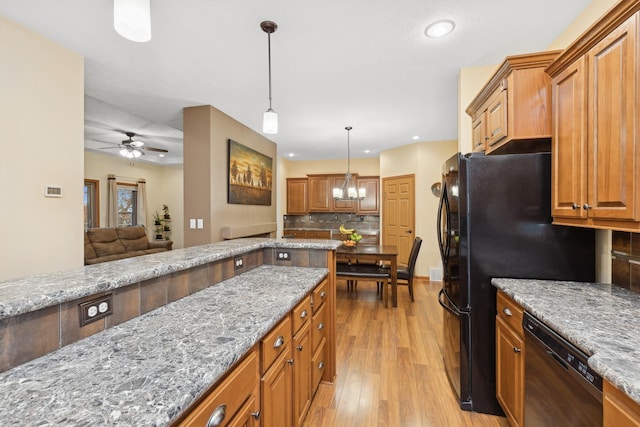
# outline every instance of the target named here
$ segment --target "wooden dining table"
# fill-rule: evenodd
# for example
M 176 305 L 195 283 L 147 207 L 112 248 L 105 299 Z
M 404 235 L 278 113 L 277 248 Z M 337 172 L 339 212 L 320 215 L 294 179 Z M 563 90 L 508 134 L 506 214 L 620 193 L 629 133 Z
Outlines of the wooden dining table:
M 338 259 L 342 258 L 352 260 L 361 261 L 365 261 L 369 263 L 381 261 L 389 263 L 389 273 L 391 284 L 391 292 L 392 306 L 397 308 L 397 259 L 398 251 L 396 245 L 363 245 L 359 244 L 352 247 L 348 247 L 343 245 L 338 248 L 335 255 Z M 389 307 L 389 288 L 386 279 L 383 288 L 383 297 L 385 307 Z M 366 278 L 366 274 L 360 277 Z M 374 277 L 371 280 L 379 280 Z

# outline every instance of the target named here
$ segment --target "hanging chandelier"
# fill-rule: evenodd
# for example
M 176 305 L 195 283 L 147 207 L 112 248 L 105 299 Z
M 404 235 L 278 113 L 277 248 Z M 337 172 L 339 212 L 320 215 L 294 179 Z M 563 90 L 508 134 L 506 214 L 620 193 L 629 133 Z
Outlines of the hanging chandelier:
M 345 180 L 342 186 L 333 188 L 333 195 L 334 199 L 339 200 L 351 201 L 352 200 L 363 200 L 366 196 L 366 188 L 358 188 L 350 172 L 350 133 L 352 126 L 348 126 L 344 129 L 347 130 L 347 144 L 348 148 L 347 169 L 345 176 Z
M 148 42 L 151 38 L 150 4 L 150 0 L 114 0 L 114 28 L 120 35 L 132 41 L 141 42 Z
M 271 71 L 271 56 L 270 39 L 271 33 L 275 32 L 278 28 L 276 23 L 271 21 L 263 21 L 260 25 L 263 31 L 268 34 L 268 61 L 269 95 L 269 107 L 263 116 L 263 132 L 266 134 L 277 134 L 278 130 L 278 117 L 276 112 L 272 108 Z

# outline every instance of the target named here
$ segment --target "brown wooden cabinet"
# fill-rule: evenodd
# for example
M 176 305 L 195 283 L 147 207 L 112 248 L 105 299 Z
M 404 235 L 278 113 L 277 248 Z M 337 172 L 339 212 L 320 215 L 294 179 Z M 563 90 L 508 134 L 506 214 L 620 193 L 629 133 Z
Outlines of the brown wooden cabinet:
M 184 419 L 177 426 L 198 426 L 208 425 L 209 421 L 213 419 L 219 420 L 219 424 L 210 424 L 224 426 L 240 426 L 255 427 L 259 426 L 260 402 L 258 382 L 259 376 L 258 352 L 253 350 L 228 374 L 222 382 L 204 397 Z
M 638 3 L 621 2 L 564 52 L 547 70 L 552 78 L 553 105 L 552 180 L 552 212 L 554 223 L 634 231 L 640 230 L 640 198 L 636 187 L 640 184 L 640 166 L 637 161 L 638 133 L 637 117 L 640 112 L 637 105 L 639 94 L 637 71 L 638 67 Z
M 332 190 L 330 181 L 328 175 L 308 175 L 308 204 L 309 212 L 330 212 L 330 205 Z
M 331 230 L 297 230 L 285 229 L 283 232 L 284 236 L 288 238 L 309 239 L 331 239 L 332 235 Z
M 503 293 L 498 290 L 497 301 L 496 332 L 496 396 L 509 421 L 512 426 L 522 426 L 524 418 L 524 362 L 525 352 L 522 325 L 523 309 Z
M 309 212 L 307 202 L 308 198 L 307 193 L 308 182 L 307 178 L 287 178 L 287 209 L 286 213 L 292 215 L 303 215 Z
M 293 382 L 293 425 L 297 427 L 301 426 L 303 422 L 311 403 L 312 398 L 311 369 L 312 348 L 311 341 L 311 319 L 312 315 L 311 302 L 311 296 L 309 295 L 295 308 L 292 314 L 293 322 Z
M 378 215 L 380 211 L 380 178 L 377 176 L 363 176 L 357 178 L 358 187 L 366 189 L 366 195 L 364 199 L 358 201 L 356 215 Z
M 618 427 L 622 426 L 635 427 L 640 427 L 640 406 L 608 381 L 604 381 L 603 388 L 603 423 L 604 427 Z
M 472 120 L 473 150 L 497 154 L 525 152 L 548 151 L 551 137 L 551 80 L 543 69 L 559 55 L 560 51 L 552 51 L 524 55 L 508 56 L 466 110 Z

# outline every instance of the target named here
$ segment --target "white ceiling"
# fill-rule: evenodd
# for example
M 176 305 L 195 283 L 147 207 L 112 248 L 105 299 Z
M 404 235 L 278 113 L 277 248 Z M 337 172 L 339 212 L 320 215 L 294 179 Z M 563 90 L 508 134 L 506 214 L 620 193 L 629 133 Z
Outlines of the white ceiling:
M 279 115 L 279 134 L 266 136 L 277 143 L 279 156 L 295 155 L 291 159 L 333 159 L 346 157 L 346 125 L 351 125 L 351 157 L 378 157 L 379 151 L 416 142 L 411 137 L 418 134 L 420 141 L 457 140 L 457 82 L 460 67 L 498 64 L 507 55 L 545 50 L 584 9 L 591 0 L 275 0 L 151 0 L 152 40 L 146 44 L 127 41 L 113 30 L 112 0 L 0 0 L 1 14 L 85 56 L 86 125 L 85 136 L 87 149 L 110 146 L 97 140 L 118 143 L 126 138 L 120 131 L 135 131 L 147 145 L 170 150 L 164 160 L 149 152 L 143 159 L 164 164 L 181 163 L 182 107 L 210 104 L 261 134 L 262 115 L 268 106 L 267 36 L 258 25 L 264 20 L 276 21 L 279 29 L 271 36 L 273 108 Z M 455 20 L 455 31 L 444 39 L 428 39 L 423 32 L 427 24 L 439 19 Z M 118 155 L 116 148 L 102 151 Z

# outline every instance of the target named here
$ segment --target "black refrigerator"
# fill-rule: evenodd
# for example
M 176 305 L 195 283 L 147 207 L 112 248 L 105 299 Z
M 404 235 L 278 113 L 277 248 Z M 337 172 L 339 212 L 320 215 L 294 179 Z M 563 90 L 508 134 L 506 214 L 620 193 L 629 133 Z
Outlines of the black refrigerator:
M 590 229 L 551 225 L 551 162 L 549 153 L 493 155 L 473 154 L 456 154 L 444 164 L 437 225 L 438 239 L 443 263 L 443 285 L 438 297 L 443 310 L 443 359 L 449 380 L 464 410 L 500 415 L 504 414 L 496 399 L 495 338 L 496 290 L 490 283 L 493 277 L 588 281 L 595 281 L 595 233 Z

